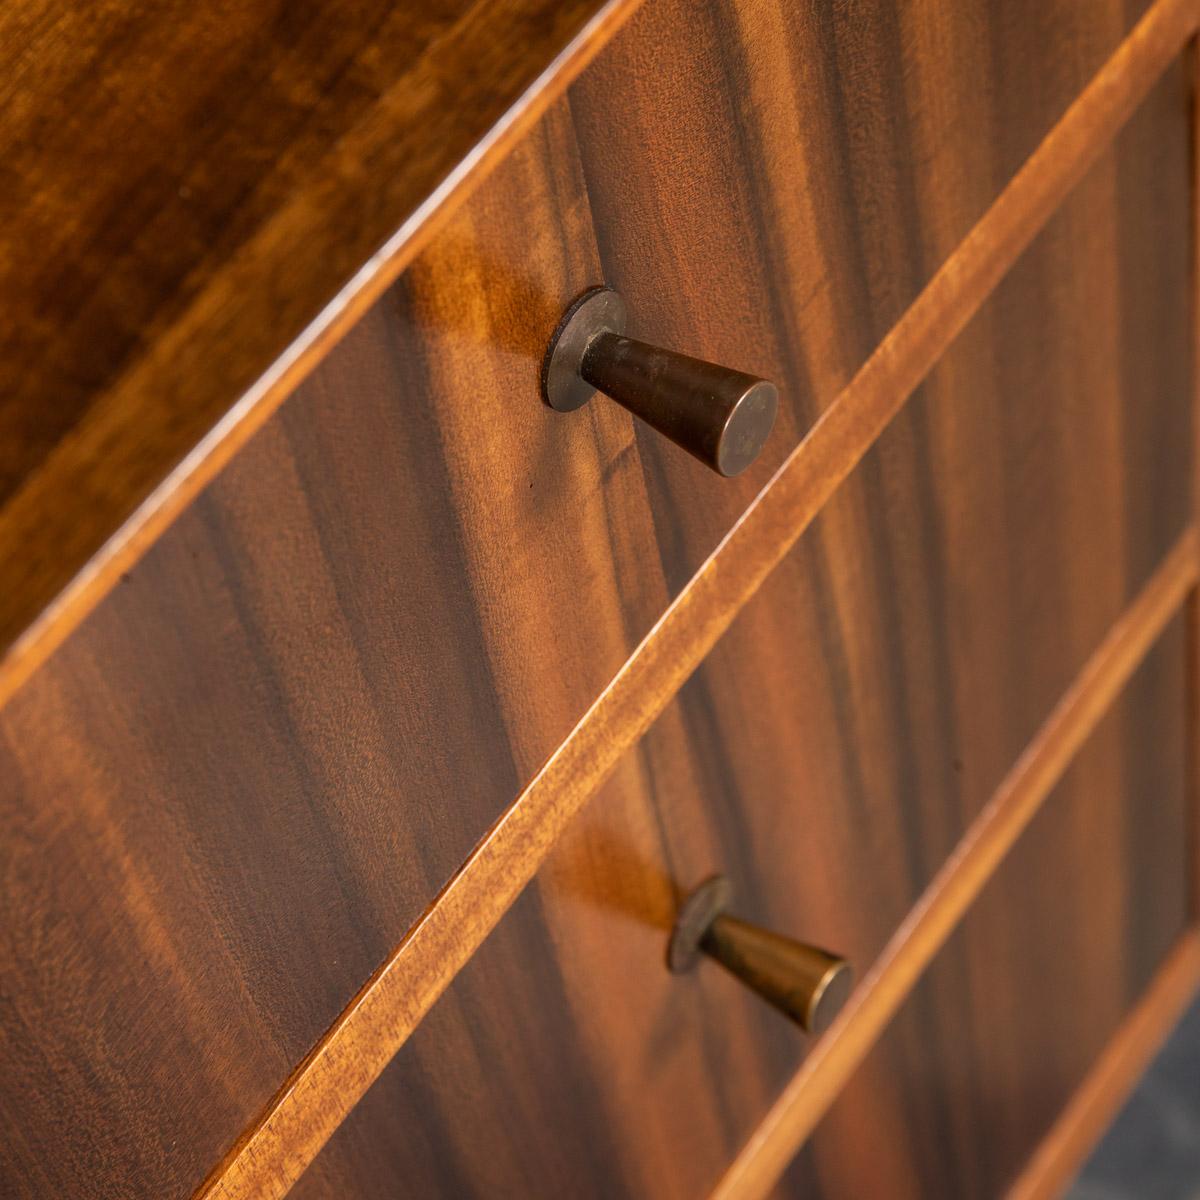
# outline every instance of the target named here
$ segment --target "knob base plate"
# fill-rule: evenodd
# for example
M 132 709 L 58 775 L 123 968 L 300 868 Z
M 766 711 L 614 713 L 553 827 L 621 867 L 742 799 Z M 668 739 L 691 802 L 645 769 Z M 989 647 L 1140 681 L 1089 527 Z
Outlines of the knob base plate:
M 701 944 L 712 923 L 729 905 L 731 896 L 731 885 L 725 876 L 713 876 L 700 884 L 685 900 L 677 916 L 668 947 L 668 967 L 674 973 L 685 973 L 693 968 L 702 955 Z
M 602 286 L 588 289 L 568 307 L 551 338 L 542 366 L 541 381 L 544 401 L 558 412 L 572 412 L 588 402 L 595 393 L 595 388 L 579 376 L 588 344 L 600 333 L 624 334 L 627 318 L 626 306 L 620 295 L 611 288 Z

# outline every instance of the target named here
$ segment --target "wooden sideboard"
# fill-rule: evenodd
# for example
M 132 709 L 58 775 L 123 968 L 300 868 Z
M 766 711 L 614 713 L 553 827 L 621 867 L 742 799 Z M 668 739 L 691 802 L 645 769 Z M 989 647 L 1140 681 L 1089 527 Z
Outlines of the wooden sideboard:
M 927 1200 L 1057 1195 L 1200 982 L 1200 538 L 1195 490 L 1197 309 L 1195 0 L 793 3 L 789 0 L 454 0 L 433 4 L 41 7 L 17 0 L 0 17 L 0 1197 L 673 1197 Z M 628 337 L 772 381 L 779 415 L 755 462 L 726 479 L 605 396 L 561 413 L 544 402 L 545 359 L 571 303 L 601 284 L 625 300 Z M 723 875 L 737 918 L 848 960 L 855 984 L 830 1027 L 811 1037 L 710 958 L 673 972 L 667 949 L 688 896 Z M 680 402 L 703 423 L 713 399 L 679 385 Z

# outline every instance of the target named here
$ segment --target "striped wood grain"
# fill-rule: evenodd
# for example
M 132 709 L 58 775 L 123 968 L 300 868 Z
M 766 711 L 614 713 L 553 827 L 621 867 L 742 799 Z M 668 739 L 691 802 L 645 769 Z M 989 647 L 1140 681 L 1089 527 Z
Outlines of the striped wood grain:
M 231 5 L 221 21 L 192 20 L 188 4 L 133 11 L 120 4 L 95 4 L 75 18 L 65 9 L 53 20 L 29 20 L 23 4 L 6 8 L 0 59 L 22 86 L 22 103 L 5 107 L 0 142 L 23 173 L 0 243 L 0 298 L 8 304 L 12 334 L 0 364 L 7 409 L 0 417 L 0 550 L 7 585 L 0 595 L 0 706 L 34 672 L 394 280 L 630 16 L 639 0 L 513 3 L 418 5 L 309 6 L 271 24 L 271 9 L 251 3 Z M 104 62 L 105 105 L 88 107 L 87 137 L 74 119 L 71 97 L 94 94 L 97 59 Z M 154 124 L 145 119 L 146 90 L 157 96 Z
M 385 295 L 0 713 L 0 846 L 13 920 L 2 922 L 2 1192 L 188 1195 L 209 1175 L 567 735 L 818 415 L 835 398 L 1130 29 L 1146 0 L 1014 0 L 808 8 L 777 0 L 656 0 L 639 11 Z M 864 968 L 873 960 L 1046 713 L 1185 524 L 1185 264 L 1158 225 L 1182 229 L 1188 189 L 1180 72 L 1173 67 L 894 423 L 722 642 L 683 702 L 707 783 L 669 840 L 673 852 L 709 822 L 754 842 L 800 815 L 771 791 L 765 767 L 794 774 L 788 749 L 807 736 L 807 781 L 824 785 L 808 829 L 835 843 L 871 813 L 872 838 L 846 843 L 847 869 L 812 905 L 846 887 L 838 931 Z M 599 277 L 621 287 L 647 337 L 722 361 L 769 369 L 786 398 L 765 459 L 735 481 L 721 481 L 602 401 L 566 418 L 537 401 L 536 363 L 563 304 Z M 793 893 L 778 844 L 739 868 L 775 907 Z M 777 1062 L 761 1100 L 744 1104 L 705 1189 L 744 1140 L 794 1064 Z M 785 701 L 771 720 L 730 668 L 742 653 Z M 1097 353 L 1078 353 L 1079 323 L 1098 334 Z M 718 749 L 704 723 L 742 731 Z
M 789 1162 L 856 1069 L 922 973 L 1062 775 L 1076 753 L 1196 583 L 1197 534 L 1189 529 L 1132 605 L 1107 636 L 914 909 L 833 1026 L 801 1067 L 713 1193 L 714 1200 L 752 1200 L 767 1196 Z
M 1190 35 L 1197 21 L 1194 6 L 1174 0 L 1159 0 L 1071 107 L 839 397 L 833 403 L 531 784 L 502 816 L 423 917 L 297 1071 L 261 1120 L 216 1170 L 201 1196 L 283 1195 L 529 880 L 563 828 L 623 753 L 641 736 L 862 456 L 1076 181 L 1099 154 Z M 1173 597 L 1179 583 L 1180 551 L 1175 551 L 1165 585 Z

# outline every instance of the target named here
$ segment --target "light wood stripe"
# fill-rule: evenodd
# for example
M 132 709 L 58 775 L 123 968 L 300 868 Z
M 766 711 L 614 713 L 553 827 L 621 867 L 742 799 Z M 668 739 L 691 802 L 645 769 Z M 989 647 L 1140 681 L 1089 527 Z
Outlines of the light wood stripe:
M 712 1194 L 715 1200 L 750 1200 L 766 1196 L 803 1142 L 857 1068 L 922 973 L 1042 803 L 1196 582 L 1197 535 L 1189 528 L 1100 645 L 896 933 L 837 1020 L 801 1066 Z
M 1070 108 L 861 369 L 791 455 L 527 788 L 502 815 L 427 911 L 294 1074 L 260 1119 L 196 1194 L 209 1198 L 278 1197 L 285 1194 L 535 873 L 565 826 L 624 754 L 635 744 L 881 433 L 1088 166 L 1095 160 L 1189 36 L 1198 18 L 1193 0 L 1159 0 Z
M 1182 1015 L 1200 985 L 1200 933 L 1193 929 L 1184 935 L 1156 975 L 1150 987 L 1104 1051 L 1008 1193 L 1008 1200 L 1051 1200 L 1060 1195 L 1081 1168 L 1088 1155 Z

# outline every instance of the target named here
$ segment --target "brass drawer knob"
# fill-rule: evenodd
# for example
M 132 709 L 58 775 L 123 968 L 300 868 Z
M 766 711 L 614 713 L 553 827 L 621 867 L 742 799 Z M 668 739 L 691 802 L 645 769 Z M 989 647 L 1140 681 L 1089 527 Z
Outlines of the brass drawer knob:
M 543 363 L 542 382 L 545 401 L 557 411 L 566 412 L 581 408 L 598 389 L 723 476 L 736 476 L 754 461 L 771 431 L 779 402 L 775 385 L 760 378 L 624 337 L 626 306 L 619 294 L 607 287 L 596 287 L 579 297 L 567 310 L 552 337 Z
M 702 953 L 708 955 L 809 1033 L 823 1033 L 843 1006 L 852 988 L 852 971 L 847 960 L 730 916 L 726 912 L 730 896 L 729 880 L 717 875 L 699 886 L 687 899 L 679 912 L 669 945 L 668 962 L 671 971 L 681 973 L 692 969 Z

